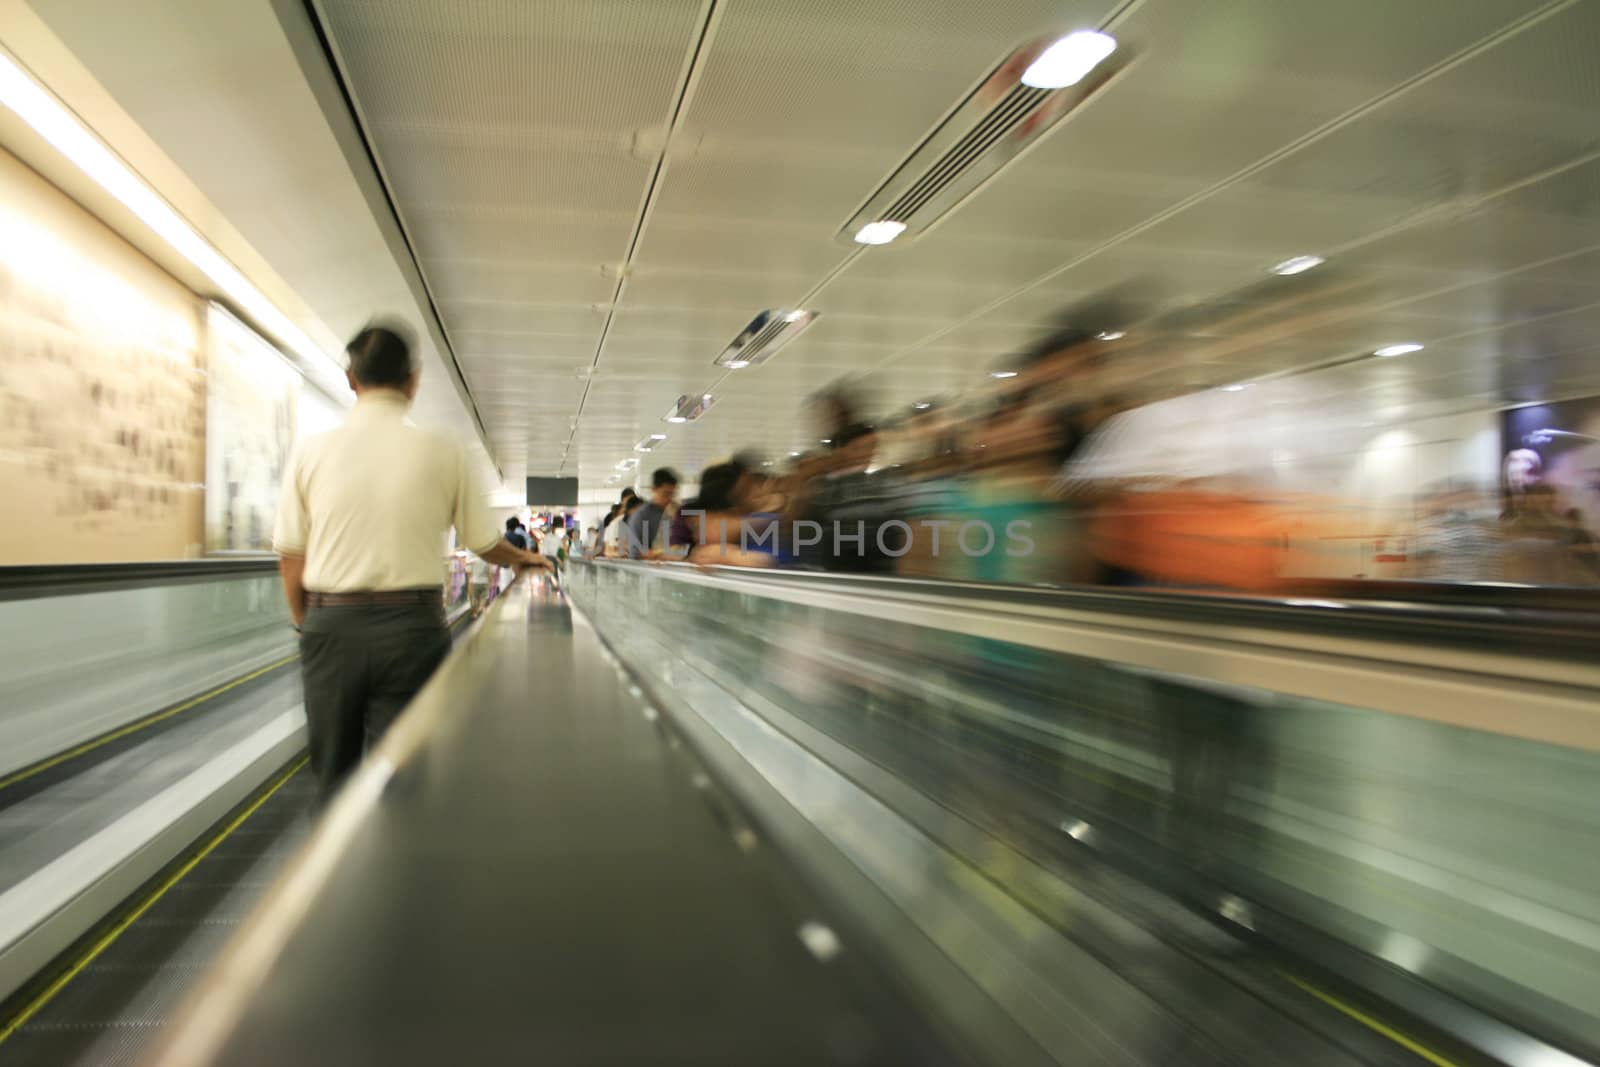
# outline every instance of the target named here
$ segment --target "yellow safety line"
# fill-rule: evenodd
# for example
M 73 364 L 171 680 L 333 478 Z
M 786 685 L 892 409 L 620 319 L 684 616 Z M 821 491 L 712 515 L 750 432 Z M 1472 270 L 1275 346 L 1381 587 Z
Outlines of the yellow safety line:
M 1460 1067 L 1455 1062 L 1417 1042 L 1413 1039 L 1317 987 L 1291 974 L 1280 972 L 1294 985 L 1370 1029 L 1438 1067 Z
M 0 790 L 25 780 L 62 763 L 185 711 L 299 658 L 296 652 L 189 700 L 68 750 L 40 763 L 32 765 L 0 780 Z
M 217 833 L 192 857 L 168 877 L 139 904 L 89 947 L 68 969 L 45 988 L 0 1029 L 0 1045 L 43 1008 L 75 977 L 118 939 L 124 932 L 269 799 L 296 773 L 306 764 L 307 759 L 302 757 L 275 780 L 264 792 Z

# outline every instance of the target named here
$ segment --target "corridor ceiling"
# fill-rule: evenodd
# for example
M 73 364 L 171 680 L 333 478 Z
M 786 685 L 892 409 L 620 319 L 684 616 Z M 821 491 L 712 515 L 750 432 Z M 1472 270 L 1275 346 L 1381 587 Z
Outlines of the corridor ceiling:
M 747 446 L 778 456 L 816 443 L 801 404 L 817 387 L 849 375 L 884 411 L 984 387 L 987 373 L 1109 291 L 1137 293 L 1129 321 L 1083 323 L 1129 330 L 1121 380 L 1172 393 L 1339 363 L 1401 340 L 1427 345 L 1413 356 L 1342 366 L 1327 384 L 1395 418 L 1447 405 L 1489 406 L 1596 391 L 1600 284 L 1600 1 L 1574 0 L 785 0 L 311 0 L 440 324 L 506 474 L 577 474 L 597 485 L 652 432 L 668 438 L 644 463 L 697 467 Z M 928 232 L 878 248 L 852 244 L 840 229 L 955 107 L 1024 41 L 1089 27 L 1115 35 L 1129 67 Z M 728 371 L 712 362 L 760 310 L 814 308 L 821 317 L 763 365 Z M 661 421 L 681 394 L 716 396 L 704 417 L 678 426 Z M 1326 257 L 1326 265 L 1290 279 L 1267 273 L 1274 264 L 1302 253 Z M 1162 345 L 1139 347 L 1152 319 L 1169 324 Z

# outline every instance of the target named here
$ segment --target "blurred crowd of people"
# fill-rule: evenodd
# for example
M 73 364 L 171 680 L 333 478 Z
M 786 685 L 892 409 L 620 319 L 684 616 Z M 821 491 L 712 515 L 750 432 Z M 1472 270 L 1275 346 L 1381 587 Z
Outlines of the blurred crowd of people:
M 1496 489 L 1451 485 L 1421 495 L 1409 516 L 1386 516 L 1384 536 L 1346 536 L 1339 503 L 1239 475 L 1129 474 L 1103 461 L 1117 437 L 1120 415 L 1160 397 L 1107 387 L 1106 368 L 1122 334 L 1115 331 L 1063 331 L 1009 365 L 979 408 L 924 402 L 890 419 L 872 422 L 845 388 L 827 389 L 810 400 L 820 448 L 777 462 L 740 454 L 702 471 L 697 495 L 678 502 L 679 475 L 666 467 L 653 472 L 647 498 L 628 488 L 585 545 L 591 555 L 1029 584 L 1104 584 L 1268 591 L 1304 584 L 1303 578 L 1338 571 L 1313 559 L 1359 542 L 1366 556 L 1344 565 L 1347 577 L 1580 585 L 1600 582 L 1600 558 L 1580 511 L 1551 484 L 1512 481 Z M 1181 454 L 1183 441 L 1164 443 Z

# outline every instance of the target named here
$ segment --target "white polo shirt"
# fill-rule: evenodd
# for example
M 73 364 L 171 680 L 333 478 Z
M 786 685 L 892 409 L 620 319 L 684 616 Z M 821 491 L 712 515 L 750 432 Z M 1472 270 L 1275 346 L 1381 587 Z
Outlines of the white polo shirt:
M 290 457 L 275 522 L 273 544 L 277 553 L 305 557 L 304 587 L 319 592 L 375 591 L 441 586 L 446 534 L 453 525 L 460 545 L 481 554 L 500 542 L 502 533 L 471 473 L 464 447 L 452 437 L 416 427 L 405 417 L 410 403 L 397 390 L 364 391 L 340 428 L 304 439 Z

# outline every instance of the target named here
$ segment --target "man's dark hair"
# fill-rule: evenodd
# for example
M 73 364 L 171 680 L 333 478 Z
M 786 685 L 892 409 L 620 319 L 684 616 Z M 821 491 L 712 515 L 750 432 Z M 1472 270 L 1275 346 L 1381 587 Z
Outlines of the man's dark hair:
M 665 486 L 678 486 L 679 478 L 676 472 L 668 467 L 662 467 L 653 471 L 651 480 L 652 488 L 656 489 Z
M 369 387 L 401 388 L 416 370 L 413 355 L 413 337 L 403 325 L 395 324 L 369 325 L 356 334 L 346 348 L 350 373 L 358 385 Z
M 623 488 L 619 501 L 620 505 L 625 506 L 630 499 L 638 499 L 638 494 L 631 486 Z
M 643 504 L 643 499 L 636 495 L 633 495 L 627 499 L 623 509 L 625 515 L 630 514 Z
M 516 516 L 505 519 L 505 529 L 508 531 L 522 527 L 522 523 Z

